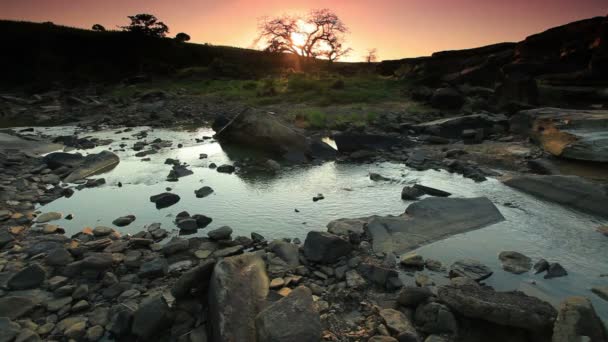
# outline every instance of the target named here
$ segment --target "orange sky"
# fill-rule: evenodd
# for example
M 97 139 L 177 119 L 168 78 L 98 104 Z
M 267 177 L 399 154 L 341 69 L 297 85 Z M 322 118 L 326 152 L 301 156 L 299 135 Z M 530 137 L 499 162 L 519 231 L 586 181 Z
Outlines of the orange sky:
M 393 59 L 425 55 L 441 50 L 469 48 L 504 41 L 518 41 L 533 33 L 579 19 L 608 14 L 608 0 L 336 0 L 332 1 L 310 0 L 148 0 L 0 0 L 0 19 L 36 21 L 51 21 L 57 24 L 87 28 L 98 22 L 108 28 L 128 24 L 127 15 L 145 12 L 154 14 L 168 25 L 172 36 L 181 31 L 190 34 L 193 42 L 246 47 L 250 47 L 256 35 L 257 21 L 261 16 L 303 12 L 313 8 L 329 8 L 336 12 L 350 28 L 348 43 L 355 50 L 346 60 L 360 61 L 368 48 L 377 48 L 380 59 Z

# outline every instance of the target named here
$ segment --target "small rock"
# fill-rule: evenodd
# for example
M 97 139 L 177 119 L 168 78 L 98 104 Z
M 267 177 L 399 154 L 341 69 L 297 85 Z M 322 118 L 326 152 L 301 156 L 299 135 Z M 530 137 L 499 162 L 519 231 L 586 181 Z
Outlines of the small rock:
M 400 257 L 400 264 L 405 267 L 408 268 L 423 268 L 425 264 L 423 257 L 417 254 L 412 252 L 413 253 L 408 253 Z
M 592 287 L 591 291 L 601 298 L 607 301 L 608 301 L 608 286 L 595 286 L 597 287 Z
M 567 276 L 568 274 L 566 270 L 558 263 L 551 263 L 544 277 L 545 279 L 549 279 L 558 277 Z
M 528 257 L 520 253 L 512 251 L 504 251 L 499 254 L 499 259 L 502 263 L 502 266 L 504 270 L 512 273 L 519 274 L 527 272 L 531 269 L 531 259 Z
M 327 264 L 335 262 L 341 257 L 348 255 L 351 252 L 352 248 L 351 244 L 347 241 L 339 236 L 324 232 L 310 231 L 307 235 L 303 249 L 305 255 L 308 260 L 315 262 Z
M 451 265 L 449 274 L 450 278 L 459 277 L 466 277 L 472 279 L 476 281 L 480 281 L 490 277 L 493 273 L 490 268 L 482 264 L 478 261 L 471 259 L 462 259 L 458 260 Z
M 121 217 L 120 217 L 114 220 L 112 223 L 117 226 L 121 227 L 126 226 L 132 223 L 136 219 L 134 215 L 129 215 Z
M 44 269 L 37 264 L 34 264 L 23 269 L 15 274 L 8 280 L 7 285 L 9 289 L 14 290 L 23 290 L 35 288 L 39 287 L 43 283 L 46 278 L 46 273 Z
M 197 198 L 203 198 L 213 193 L 214 191 L 211 187 L 207 186 L 204 186 L 199 189 L 194 191 Z
M 213 240 L 229 240 L 233 231 L 232 230 L 229 226 L 224 226 L 217 229 L 209 231 L 208 234 L 209 238 Z
M 433 295 L 431 291 L 428 287 L 415 287 L 410 286 L 402 288 L 396 301 L 401 305 L 407 307 L 416 307 L 420 304 L 424 302 Z
M 535 271 L 535 274 L 541 273 L 549 269 L 549 263 L 548 261 L 544 259 L 540 259 L 539 261 L 535 263 L 533 267 Z
M 217 172 L 224 173 L 232 173 L 235 171 L 235 167 L 232 165 L 227 164 L 223 164 L 223 165 L 217 167 Z
M 49 213 L 44 213 L 40 215 L 36 218 L 36 222 L 39 223 L 44 223 L 52 221 L 61 219 L 62 218 L 62 214 L 57 212 L 47 212 Z
M 397 335 L 399 340 L 408 341 L 418 341 L 420 338 L 413 324 L 404 314 L 399 311 L 392 309 L 383 309 L 379 313 L 391 333 Z
M 179 196 L 175 194 L 166 192 L 167 193 L 163 193 L 156 195 L 150 197 L 150 201 L 156 204 L 156 208 L 159 209 L 165 208 L 170 206 L 176 203 L 180 200 Z

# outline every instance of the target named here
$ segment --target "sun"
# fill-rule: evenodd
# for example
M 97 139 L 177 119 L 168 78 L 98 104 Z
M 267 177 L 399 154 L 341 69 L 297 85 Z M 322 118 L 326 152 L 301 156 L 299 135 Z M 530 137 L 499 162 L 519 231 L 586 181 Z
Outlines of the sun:
M 294 45 L 298 47 L 302 47 L 306 42 L 306 34 L 305 34 L 301 32 L 295 32 L 291 33 L 291 39 Z

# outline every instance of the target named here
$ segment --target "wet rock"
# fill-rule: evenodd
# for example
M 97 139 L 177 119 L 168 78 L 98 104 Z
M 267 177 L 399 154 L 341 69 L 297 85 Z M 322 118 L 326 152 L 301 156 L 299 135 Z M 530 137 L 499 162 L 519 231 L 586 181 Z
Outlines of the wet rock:
M 431 134 L 447 138 L 459 139 L 462 138 L 462 131 L 468 129 L 482 129 L 488 133 L 497 133 L 505 131 L 508 126 L 508 119 L 503 115 L 472 114 L 472 115 L 460 116 L 440 119 L 413 126 L 413 129 L 422 133 Z
M 229 256 L 231 256 L 239 254 L 244 250 L 244 246 L 240 245 L 235 245 L 237 246 L 228 247 L 214 251 L 212 255 L 215 258 L 221 258 Z
M 490 289 L 479 286 L 455 286 L 450 285 L 439 288 L 438 295 L 441 302 L 446 304 L 451 309 L 466 317 L 488 321 L 501 325 L 510 326 L 535 331 L 544 331 L 551 329 L 557 314 L 556 310 L 549 304 L 537 298 L 528 296 L 521 292 L 516 291 L 510 292 L 496 292 Z
M 73 168 L 78 166 L 84 161 L 84 157 L 79 153 L 54 152 L 48 154 L 43 158 L 44 162 L 48 165 L 49 168 L 54 170 L 63 167 Z
M 560 304 L 558 313 L 553 330 L 553 335 L 552 342 L 588 341 L 593 342 L 608 341 L 608 334 L 602 321 L 596 313 L 592 304 L 587 298 L 581 297 L 568 297 Z
M 49 252 L 49 253 L 45 259 L 46 264 L 52 266 L 64 266 L 74 261 L 73 256 L 64 248 L 57 248 Z
M 208 234 L 209 238 L 213 240 L 228 240 L 231 238 L 232 230 L 229 226 L 224 226 L 217 229 L 209 231 Z
M 170 309 L 165 300 L 162 296 L 154 296 L 144 300 L 137 309 L 134 314 L 132 326 L 132 333 L 137 336 L 143 339 L 149 339 L 159 332 L 170 326 L 171 322 L 169 317 L 170 313 Z
M 422 303 L 426 301 L 432 296 L 431 290 L 427 287 L 416 287 L 408 286 L 403 288 L 402 288 L 398 296 L 397 301 L 400 305 L 407 307 L 416 307 Z
M 398 336 L 397 339 L 401 341 L 419 341 L 420 338 L 413 324 L 408 317 L 399 311 L 392 309 L 384 309 L 379 312 L 381 318 L 382 318 L 390 332 Z
M 269 283 L 264 262 L 260 257 L 254 254 L 245 254 L 222 259 L 216 264 L 211 279 L 208 295 L 209 307 L 209 321 L 211 325 L 212 341 L 254 341 L 257 336 L 255 325 L 255 318 L 263 307 L 268 293 Z
M 462 259 L 458 260 L 451 265 L 449 273 L 450 278 L 461 277 L 465 277 L 477 281 L 481 281 L 489 277 L 493 274 L 492 270 L 488 267 L 480 263 L 479 261 L 471 259 Z
M 484 197 L 474 198 L 450 198 L 432 197 L 423 199 L 408 206 L 404 216 L 371 217 L 367 225 L 367 230 L 371 237 L 374 253 L 389 253 L 393 252 L 398 254 L 410 251 L 415 248 L 448 236 L 465 232 L 505 220 L 491 201 Z
M 313 305 L 312 295 L 311 290 L 303 286 L 299 286 L 291 292 L 285 297 L 270 305 L 257 315 L 255 322 L 257 333 L 258 341 L 279 342 L 296 341 L 300 341 L 304 342 L 308 341 L 313 342 L 319 341 L 321 336 L 321 324 L 319 316 Z
M 278 257 L 286 263 L 291 267 L 296 267 L 300 265 L 299 256 L 299 247 L 291 243 L 281 240 L 274 240 L 269 245 L 269 249 Z
M 212 221 L 212 219 L 211 218 L 201 214 L 195 214 L 191 217 L 196 221 L 197 227 L 197 228 L 201 229 L 204 228 L 209 225 Z
M 57 212 L 48 212 L 40 215 L 36 218 L 36 222 L 39 223 L 44 223 L 52 221 L 61 219 L 62 218 L 62 214 Z
M 156 278 L 164 276 L 168 273 L 168 264 L 166 259 L 162 258 L 158 258 L 142 263 L 137 275 L 142 278 Z
M 344 218 L 340 219 L 334 220 L 327 224 L 328 232 L 337 235 L 348 236 L 352 233 L 358 235 L 363 234 L 366 221 L 361 219 L 353 219 Z
M 193 171 L 188 169 L 187 166 L 183 165 L 174 165 L 168 175 L 167 178 L 168 181 L 176 181 L 180 178 L 194 174 L 193 173 Z
M 405 186 L 402 190 L 401 195 L 401 199 L 404 200 L 417 200 L 426 193 L 420 189 L 413 187 L 409 186 Z
M 6 317 L 0 317 L 0 341 L 5 342 L 9 342 L 14 340 L 16 336 L 20 333 L 21 329 L 20 325 L 12 321 Z
M 98 226 L 94 228 L 92 232 L 94 236 L 99 237 L 106 236 L 112 234 L 114 231 L 114 229 L 109 227 L 99 226 Z
M 415 322 L 417 327 L 424 332 L 428 333 L 441 334 L 443 333 L 448 334 L 453 334 L 457 332 L 458 328 L 457 322 L 454 316 L 447 307 L 439 303 L 433 302 L 417 306 L 415 313 Z
M 0 317 L 7 317 L 10 319 L 17 319 L 29 313 L 34 309 L 36 305 L 32 299 L 27 297 L 17 296 L 8 296 L 0 298 Z
M 357 269 L 362 276 L 366 279 L 370 281 L 374 284 L 390 291 L 395 290 L 403 285 L 398 281 L 398 272 L 391 267 L 387 267 L 367 262 L 364 262 L 359 265 Z
M 56 312 L 61 310 L 65 307 L 69 307 L 70 303 L 71 304 L 72 300 L 71 296 L 67 296 L 65 297 L 59 298 L 47 301 L 45 304 L 46 306 L 46 310 L 50 312 Z
M 187 218 L 176 221 L 176 226 L 182 230 L 189 231 L 196 231 L 198 228 L 196 220 L 192 218 Z
M 522 175 L 503 179 L 503 183 L 524 192 L 540 198 L 574 208 L 579 210 L 585 212 L 603 217 L 608 217 L 608 211 L 604 209 L 608 207 L 608 192 L 601 184 L 592 182 L 577 176 L 551 175 Z
M 83 269 L 102 270 L 106 270 L 112 266 L 113 262 L 112 254 L 108 253 L 92 253 L 84 258 L 81 265 Z
M 168 193 L 163 193 L 156 195 L 150 197 L 150 201 L 156 204 L 156 208 L 159 209 L 165 208 L 170 206 L 176 203 L 180 200 L 179 196 L 175 194 L 166 192 Z
M 425 262 L 422 256 L 415 253 L 408 253 L 406 254 L 401 256 L 400 259 L 400 264 L 405 267 L 408 268 L 423 268 L 425 263 Z
M 355 270 L 350 270 L 346 272 L 345 271 L 345 276 L 347 287 L 355 289 L 362 288 L 366 286 L 367 285 L 367 281 Z
M 324 199 L 324 198 L 323 194 L 319 194 L 321 193 L 318 194 L 312 198 L 313 202 L 316 202 Z
M 607 301 L 608 301 L 608 286 L 594 286 L 596 287 L 592 287 L 591 291 L 599 297 Z
M 214 191 L 211 187 L 207 186 L 204 186 L 199 189 L 194 191 L 197 198 L 203 198 L 213 193 Z
M 225 164 L 218 166 L 216 169 L 217 172 L 224 173 L 232 173 L 235 171 L 235 167 L 232 165 L 226 164 Z
M 4 228 L 0 229 L 0 248 L 2 248 L 9 243 L 14 241 L 14 237 L 5 229 Z
M 117 155 L 109 151 L 103 151 L 99 153 L 87 155 L 84 159 L 64 180 L 67 183 L 71 183 L 99 173 L 108 171 L 115 167 L 120 161 Z
M 520 253 L 512 251 L 503 251 L 498 256 L 504 270 L 512 273 L 519 274 L 527 272 L 531 269 L 531 259 L 528 257 Z
M 418 184 L 414 184 L 416 185 L 412 186 L 416 189 L 420 190 L 425 194 L 432 196 L 439 197 L 447 197 L 451 196 L 451 193 L 441 190 L 426 186 Z
M 9 289 L 14 290 L 23 290 L 35 288 L 39 287 L 45 281 L 46 277 L 46 272 L 40 265 L 34 264 L 23 269 L 15 274 L 8 280 L 7 285 Z
M 545 279 L 549 279 L 559 277 L 567 276 L 568 274 L 566 270 L 558 263 L 551 263 L 544 277 Z
M 370 180 L 375 181 L 391 181 L 391 178 L 386 177 L 381 175 L 377 173 L 370 173 L 369 176 Z
M 162 247 L 161 251 L 167 256 L 169 256 L 188 250 L 189 246 L 189 240 L 176 237 L 174 237 Z
M 398 340 L 390 336 L 373 336 L 366 342 L 399 342 Z
M 341 153 L 347 153 L 365 150 L 375 151 L 376 150 L 387 150 L 394 146 L 397 146 L 403 143 L 409 143 L 401 141 L 399 137 L 395 136 L 378 134 L 352 132 L 341 132 L 333 135 L 334 140 L 338 150 Z
M 103 337 L 104 333 L 104 328 L 100 325 L 96 325 L 87 329 L 85 338 L 89 341 L 97 341 L 101 339 Z
M 549 269 L 549 263 L 548 261 L 544 259 L 540 259 L 539 261 L 535 263 L 533 267 L 535 271 L 535 274 L 541 273 Z
M 303 249 L 306 258 L 311 261 L 326 264 L 336 262 L 341 257 L 346 256 L 351 252 L 352 248 L 350 243 L 339 236 L 328 233 L 315 231 L 310 231 L 307 235 Z
M 194 290 L 200 293 L 204 293 L 208 287 L 211 275 L 215 264 L 215 260 L 206 260 L 196 267 L 182 274 L 174 284 L 171 289 L 171 292 L 175 298 L 183 298 L 190 294 L 192 290 Z
M 131 332 L 131 327 L 135 310 L 130 307 L 125 305 L 119 307 L 116 313 L 112 317 L 109 328 L 107 329 L 117 337 L 121 337 Z
M 35 342 L 40 341 L 40 337 L 37 333 L 30 329 L 26 328 L 21 330 L 21 331 L 17 336 L 15 340 L 15 342 Z
M 137 218 L 133 215 L 129 215 L 121 217 L 120 217 L 114 220 L 112 223 L 117 226 L 120 227 L 126 226 L 132 223 Z

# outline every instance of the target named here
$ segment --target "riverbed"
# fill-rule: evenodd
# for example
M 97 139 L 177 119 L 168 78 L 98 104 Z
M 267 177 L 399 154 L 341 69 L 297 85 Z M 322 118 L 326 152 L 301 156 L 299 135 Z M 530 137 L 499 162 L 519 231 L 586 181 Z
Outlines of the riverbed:
M 203 139 L 213 135 L 213 131 L 207 128 L 184 130 L 155 129 L 138 127 L 126 132 L 113 130 L 79 133 L 79 137 L 89 137 L 114 140 L 111 144 L 77 152 L 85 154 L 110 149 L 119 155 L 121 162 L 113 170 L 93 178 L 105 177 L 106 185 L 77 191 L 71 198 L 61 198 L 37 209 L 43 212 L 56 211 L 73 215 L 73 219 L 54 221 L 65 229 L 68 236 L 74 234 L 86 227 L 109 226 L 124 234 L 136 234 L 146 225 L 157 222 L 173 236 L 180 235 L 174 223 L 174 216 L 181 211 L 209 216 L 214 220 L 207 228 L 198 230 L 197 235 L 204 236 L 208 230 L 227 225 L 234 230 L 234 236 L 249 236 L 253 231 L 268 238 L 298 238 L 303 241 L 309 230 L 324 230 L 327 223 L 333 219 L 402 214 L 411 202 L 401 200 L 400 193 L 404 185 L 418 183 L 451 192 L 453 197 L 469 197 L 486 196 L 497 206 L 506 220 L 488 227 L 451 237 L 419 248 L 416 252 L 424 257 L 438 260 L 447 266 L 459 258 L 474 258 L 491 267 L 495 273 L 485 282 L 499 290 L 521 290 L 556 304 L 566 296 L 581 295 L 591 299 L 599 315 L 606 321 L 608 317 L 608 304 L 590 291 L 591 286 L 608 285 L 608 269 L 608 238 L 595 231 L 596 226 L 607 225 L 608 221 L 540 200 L 505 186 L 496 178 L 480 183 L 443 171 L 417 171 L 396 163 L 355 164 L 332 161 L 309 166 L 284 166 L 275 174 L 225 174 L 208 167 L 212 164 L 231 164 L 244 155 L 233 151 L 227 153 L 214 139 Z M 532 273 L 514 275 L 502 270 L 497 255 L 504 250 L 514 250 L 525 254 L 535 261 L 542 258 L 562 264 L 568 272 L 569 276 L 547 280 Z M 137 140 L 134 136 L 143 131 L 147 132 L 147 142 L 159 138 L 172 141 L 173 145 L 147 157 L 150 161 L 143 161 L 131 147 Z M 172 182 L 165 180 L 172 166 L 164 163 L 168 157 L 188 164 L 193 174 Z M 149 200 L 149 196 L 164 192 L 168 189 L 182 198 L 176 205 L 158 210 Z M 72 134 L 77 127 L 36 128 L 32 134 L 42 133 L 53 136 Z M 113 227 L 112 220 L 124 215 L 136 215 L 136 220 L 127 227 Z M 204 198 L 196 198 L 194 190 L 209 185 L 215 192 Z M 425 271 L 438 284 L 449 282 L 444 274 Z M 378 173 L 392 180 L 378 182 L 370 180 L 369 172 Z M 316 202 L 311 199 L 321 192 L 325 199 Z M 403 276 L 407 283 L 414 283 L 405 271 Z M 199 159 L 201 153 L 207 154 L 207 158 Z

